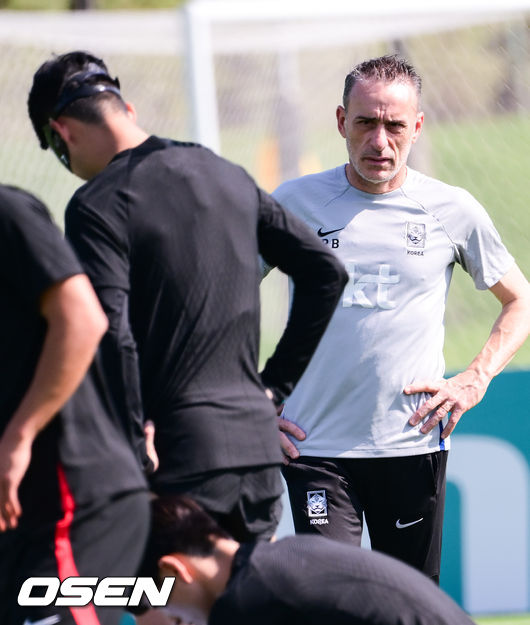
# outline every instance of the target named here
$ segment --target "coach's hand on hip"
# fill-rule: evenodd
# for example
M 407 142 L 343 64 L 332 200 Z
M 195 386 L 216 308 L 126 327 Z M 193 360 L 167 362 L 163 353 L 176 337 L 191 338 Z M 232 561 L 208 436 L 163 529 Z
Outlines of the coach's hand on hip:
M 448 421 L 441 435 L 442 438 L 446 438 L 451 434 L 462 415 L 481 401 L 487 389 L 490 380 L 473 370 L 468 369 L 448 379 L 444 379 L 434 382 L 420 382 L 409 385 L 404 388 L 404 394 L 411 394 L 425 392 L 429 393 L 433 396 L 422 404 L 409 420 L 411 426 L 417 425 L 432 412 L 429 418 L 420 429 L 420 433 L 427 434 L 445 417 L 449 415 Z

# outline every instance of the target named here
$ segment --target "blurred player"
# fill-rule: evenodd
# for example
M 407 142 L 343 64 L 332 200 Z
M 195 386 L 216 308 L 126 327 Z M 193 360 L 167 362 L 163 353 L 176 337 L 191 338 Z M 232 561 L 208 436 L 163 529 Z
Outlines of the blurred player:
M 110 320 L 110 329 L 103 341 L 104 362 L 119 404 L 123 395 L 127 399 L 125 426 L 134 442 L 141 439 L 142 413 L 156 425 L 155 443 L 160 465 L 150 481 L 155 492 L 189 492 L 233 534 L 243 539 L 272 537 L 281 509 L 280 450 L 273 403 L 279 404 L 300 377 L 335 307 L 347 277 L 341 265 L 302 222 L 288 214 L 241 169 L 200 146 L 147 135 L 137 124 L 133 107 L 122 100 L 117 79 L 111 78 L 103 61 L 83 52 L 74 52 L 48 60 L 36 73 L 29 98 L 29 113 L 43 149 L 50 146 L 69 169 L 88 182 L 75 193 L 66 210 L 66 232 L 93 283 Z M 257 371 L 259 340 L 259 255 L 291 276 L 296 287 L 289 326 L 260 377 Z
M 194 501 L 178 496 L 167 496 L 152 502 L 153 519 L 143 573 L 159 578 L 176 577 L 166 610 L 176 621 L 201 625 L 378 625 L 473 625 L 471 619 L 444 593 L 433 583 L 414 569 L 390 557 L 357 547 L 339 543 L 323 537 L 301 536 L 288 537 L 274 543 L 241 544 L 231 539 Z
M 0 279 L 4 299 L 0 315 L 0 366 L 2 373 L 0 396 L 0 619 L 1 625 L 44 624 L 109 625 L 118 623 L 121 611 L 95 608 L 18 607 L 17 598 L 21 584 L 30 576 L 53 576 L 62 579 L 73 576 L 135 575 L 147 534 L 149 507 L 144 477 L 126 441 L 112 421 L 96 365 L 88 370 L 108 322 L 87 277 L 42 204 L 28 193 L 0 185 Z
M 290 461 L 285 471 L 297 532 L 313 532 L 360 544 L 364 511 L 373 547 L 407 561 L 437 581 L 439 575 L 448 437 L 463 414 L 481 400 L 491 379 L 503 369 L 529 334 L 530 294 L 528 283 L 504 246 L 484 208 L 468 193 L 407 168 L 408 153 L 421 132 L 424 118 L 420 105 L 421 79 L 410 64 L 392 55 L 360 63 L 346 78 L 342 105 L 337 108 L 338 130 L 345 140 L 349 158 L 347 165 L 285 183 L 274 194 L 279 201 L 308 224 L 346 265 L 351 280 L 311 363 L 285 406 L 281 428 L 293 435 L 284 448 Z M 470 273 L 477 289 L 489 289 L 503 306 L 483 349 L 466 370 L 444 381 L 443 353 L 445 300 L 455 262 Z

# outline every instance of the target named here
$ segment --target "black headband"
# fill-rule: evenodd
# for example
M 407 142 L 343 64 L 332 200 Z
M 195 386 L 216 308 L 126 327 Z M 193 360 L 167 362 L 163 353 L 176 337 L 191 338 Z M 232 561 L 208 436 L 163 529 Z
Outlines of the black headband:
M 113 79 L 103 70 L 99 66 L 92 64 L 92 68 L 72 75 L 66 83 L 62 90 L 58 99 L 51 112 L 51 118 L 57 119 L 64 109 L 73 102 L 79 99 L 88 97 L 105 92 L 112 92 L 121 98 L 121 94 L 119 89 L 120 85 L 118 78 Z M 67 145 L 55 131 L 54 132 L 47 121 L 42 128 L 42 132 L 47 143 L 62 163 L 71 171 L 71 167 L 70 158 Z M 96 81 L 106 81 L 104 83 Z
M 121 94 L 119 89 L 120 85 L 118 78 L 113 79 L 105 72 L 98 67 L 98 69 L 79 72 L 70 77 L 70 78 L 63 88 L 59 97 L 52 111 L 52 118 L 57 118 L 66 107 L 73 102 L 79 99 L 105 92 L 110 92 L 114 93 L 121 98 Z M 94 79 L 104 80 L 112 84 L 104 84 L 92 81 Z M 90 83 L 86 82 L 91 79 Z

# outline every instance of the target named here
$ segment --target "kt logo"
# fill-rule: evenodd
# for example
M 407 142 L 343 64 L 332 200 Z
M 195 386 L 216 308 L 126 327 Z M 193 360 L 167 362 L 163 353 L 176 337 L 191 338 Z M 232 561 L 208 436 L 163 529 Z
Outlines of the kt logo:
M 399 283 L 400 279 L 399 274 L 390 275 L 390 266 L 386 264 L 379 265 L 378 269 L 378 273 L 369 273 L 361 274 L 356 277 L 355 264 L 350 262 L 346 266 L 350 279 L 344 290 L 342 303 L 343 307 L 360 306 L 364 308 L 369 308 L 394 309 L 398 304 L 390 298 L 390 292 L 391 286 Z

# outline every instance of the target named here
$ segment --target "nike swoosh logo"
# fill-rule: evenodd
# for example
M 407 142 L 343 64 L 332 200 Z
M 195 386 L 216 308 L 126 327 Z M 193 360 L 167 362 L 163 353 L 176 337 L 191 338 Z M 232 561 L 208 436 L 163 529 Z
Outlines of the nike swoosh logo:
M 396 522 L 396 528 L 399 529 L 403 529 L 409 527 L 418 523 L 422 521 L 423 517 L 420 518 L 414 521 L 407 523 L 401 523 L 399 518 Z
M 341 227 L 343 228 L 340 228 L 323 232 L 321 227 L 317 232 L 318 236 L 320 237 L 324 237 L 328 235 L 342 230 L 345 227 Z
M 23 625 L 55 625 L 61 621 L 61 616 L 56 614 L 36 621 L 31 621 L 25 618 Z

